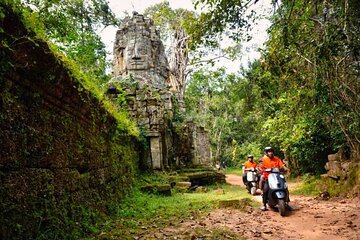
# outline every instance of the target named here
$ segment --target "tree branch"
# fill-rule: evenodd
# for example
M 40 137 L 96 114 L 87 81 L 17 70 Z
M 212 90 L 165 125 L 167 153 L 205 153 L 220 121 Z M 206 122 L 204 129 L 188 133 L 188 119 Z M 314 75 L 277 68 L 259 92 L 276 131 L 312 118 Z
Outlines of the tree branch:
M 213 61 L 217 59 L 224 58 L 229 60 L 233 60 L 229 57 L 227 57 L 227 54 L 222 54 L 224 55 L 217 56 L 213 58 L 210 59 L 200 60 L 196 62 L 189 64 L 190 65 L 195 65 L 201 63 Z

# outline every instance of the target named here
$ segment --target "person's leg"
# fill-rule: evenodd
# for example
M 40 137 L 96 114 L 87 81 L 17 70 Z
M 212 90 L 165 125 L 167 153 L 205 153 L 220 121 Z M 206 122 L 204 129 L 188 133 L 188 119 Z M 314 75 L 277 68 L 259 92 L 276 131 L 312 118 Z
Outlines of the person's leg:
M 261 210 L 265 211 L 266 210 L 267 210 L 266 206 L 268 195 L 268 183 L 267 181 L 263 181 L 263 195 L 262 193 L 263 207 L 262 205 Z
M 259 187 L 263 192 L 263 188 L 264 176 L 263 175 L 260 175 L 259 186 Z
M 247 175 L 245 172 L 242 177 L 244 185 L 246 185 L 247 181 Z
M 261 178 L 261 175 L 257 173 L 256 174 L 256 178 L 257 176 L 256 180 L 257 178 L 256 186 L 258 190 L 260 188 L 261 190 L 261 187 L 259 183 Z
M 287 197 L 288 195 L 287 204 L 287 209 L 290 211 L 294 210 L 288 203 L 290 202 L 289 193 L 288 189 L 286 189 Z
M 289 192 L 287 188 L 286 191 L 286 193 L 288 197 L 287 201 L 290 202 Z

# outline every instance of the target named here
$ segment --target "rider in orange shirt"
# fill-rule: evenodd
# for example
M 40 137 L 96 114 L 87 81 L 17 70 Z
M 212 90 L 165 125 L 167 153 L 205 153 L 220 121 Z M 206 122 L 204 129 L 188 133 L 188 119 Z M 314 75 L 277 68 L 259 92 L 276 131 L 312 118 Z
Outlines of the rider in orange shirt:
M 288 169 L 283 163 L 280 158 L 274 156 L 274 150 L 270 147 L 265 147 L 264 151 L 265 153 L 264 157 L 261 158 L 262 162 L 259 165 L 259 169 L 262 170 L 261 175 L 262 175 L 260 181 L 260 188 L 262 189 L 263 195 L 263 205 L 260 209 L 264 211 L 266 210 L 266 206 L 268 194 L 268 178 L 269 172 L 267 172 L 263 171 L 268 168 L 272 168 L 276 167 L 281 168 L 287 171 Z
M 257 165 L 257 164 L 254 160 L 253 155 L 248 155 L 247 161 L 246 161 L 244 165 L 244 169 L 251 168 L 252 168 L 256 169 Z M 243 178 L 243 182 L 246 186 L 247 178 L 246 180 L 247 172 L 249 171 L 245 170 L 244 171 Z

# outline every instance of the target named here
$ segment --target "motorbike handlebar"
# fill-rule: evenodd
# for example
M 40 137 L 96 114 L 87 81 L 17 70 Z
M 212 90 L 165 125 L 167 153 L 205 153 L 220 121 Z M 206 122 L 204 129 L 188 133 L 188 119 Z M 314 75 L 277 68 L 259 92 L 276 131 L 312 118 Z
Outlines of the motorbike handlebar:
M 244 170 L 248 171 L 252 171 L 256 172 L 257 170 L 258 169 L 250 168 L 245 168 Z
M 283 168 L 279 168 L 275 167 L 276 168 L 268 168 L 263 171 L 267 172 L 276 173 L 281 173 L 279 172 L 283 173 L 287 171 Z

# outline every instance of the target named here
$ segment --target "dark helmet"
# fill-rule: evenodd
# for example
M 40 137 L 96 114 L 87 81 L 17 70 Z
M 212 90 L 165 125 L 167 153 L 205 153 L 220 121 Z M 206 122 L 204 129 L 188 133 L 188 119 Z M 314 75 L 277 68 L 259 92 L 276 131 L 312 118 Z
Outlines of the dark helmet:
M 273 147 L 265 147 L 264 150 L 265 153 L 269 152 L 273 152 L 275 151 L 271 148 Z
M 254 158 L 253 155 L 248 155 L 247 158 L 252 158 L 253 159 Z

